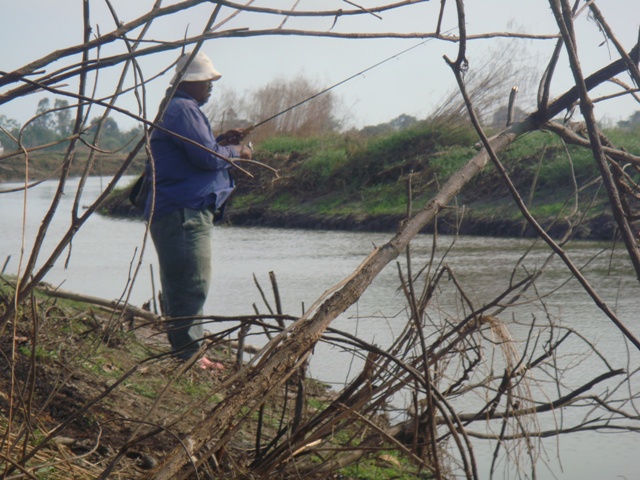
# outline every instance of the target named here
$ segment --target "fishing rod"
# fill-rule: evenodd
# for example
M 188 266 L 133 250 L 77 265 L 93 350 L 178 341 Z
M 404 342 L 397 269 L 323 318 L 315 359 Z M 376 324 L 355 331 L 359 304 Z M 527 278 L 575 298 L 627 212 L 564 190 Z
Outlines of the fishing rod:
M 419 43 L 401 51 L 359 72 L 348 77 L 285 109 L 280 112 L 265 119 L 245 129 L 233 129 L 216 137 L 216 141 L 222 145 L 239 145 L 240 141 L 247 136 L 257 128 L 302 105 L 367 72 L 372 70 L 385 63 L 406 53 L 431 41 L 435 37 L 431 37 Z M 136 182 L 129 196 L 131 203 L 137 206 L 137 201 L 145 195 L 141 195 L 144 176 L 144 173 Z M 249 142 L 248 147 L 253 150 L 251 142 Z M 219 156 L 216 152 L 211 151 L 214 155 Z
M 218 136 L 217 141 L 223 145 L 238 145 L 240 141 L 251 133 L 257 128 L 300 106 L 352 80 L 357 77 L 362 75 L 382 65 L 387 62 L 400 56 L 433 40 L 435 38 L 431 37 L 419 43 L 401 51 L 381 61 L 342 80 L 287 108 L 263 120 L 244 129 L 234 129 Z

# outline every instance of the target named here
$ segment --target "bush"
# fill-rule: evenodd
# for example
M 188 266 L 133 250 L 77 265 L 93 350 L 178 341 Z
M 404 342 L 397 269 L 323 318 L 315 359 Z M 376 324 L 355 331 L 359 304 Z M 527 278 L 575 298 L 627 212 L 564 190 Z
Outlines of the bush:
M 333 175 L 346 165 L 348 161 L 346 151 L 342 149 L 336 149 L 332 150 L 320 150 L 302 164 L 300 171 L 300 177 L 303 184 L 315 189 L 320 188 L 322 191 L 331 186 L 329 181 Z
M 475 154 L 475 150 L 471 147 L 457 146 L 451 146 L 445 150 L 437 153 L 430 157 L 429 163 L 434 172 L 438 177 L 440 181 L 444 181 L 452 174 L 458 170 L 468 162 Z

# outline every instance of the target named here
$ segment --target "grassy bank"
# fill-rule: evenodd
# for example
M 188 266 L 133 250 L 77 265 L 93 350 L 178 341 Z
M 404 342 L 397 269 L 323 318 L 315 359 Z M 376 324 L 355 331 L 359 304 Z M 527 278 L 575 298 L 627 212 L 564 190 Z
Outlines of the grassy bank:
M 277 169 L 280 178 L 263 169 L 248 167 L 256 178 L 250 180 L 240 175 L 238 188 L 229 211 L 229 219 L 234 224 L 372 230 L 393 230 L 407 212 L 410 194 L 413 212 L 421 208 L 430 200 L 444 182 L 477 152 L 477 138 L 468 127 L 451 128 L 422 123 L 402 131 L 369 139 L 354 133 L 310 139 L 278 138 L 266 141 L 259 146 L 255 158 Z M 534 132 L 522 138 L 500 156 L 512 181 L 536 218 L 557 237 L 565 233 L 569 219 L 574 226 L 581 217 L 580 225 L 572 229 L 576 238 L 610 239 L 614 229 L 605 194 L 600 187 L 598 170 L 590 150 L 565 144 L 555 136 L 545 132 Z M 470 182 L 438 222 L 439 232 L 508 236 L 526 235 L 532 232 L 523 227 L 522 217 L 498 172 L 491 164 Z M 635 133 L 616 130 L 607 133 L 612 142 L 632 152 L 640 152 L 640 141 Z
M 477 152 L 477 137 L 469 127 L 456 127 L 419 123 L 401 131 L 374 137 L 366 137 L 356 132 L 309 138 L 274 138 L 263 141 L 256 148 L 254 159 L 277 170 L 277 175 L 266 168 L 250 164 L 241 164 L 253 177 L 237 172 L 238 186 L 227 210 L 227 221 L 233 224 L 276 227 L 376 231 L 394 231 L 410 207 L 413 212 L 423 207 L 435 194 L 443 183 Z M 574 238 L 611 240 L 615 229 L 605 192 L 601 187 L 599 172 L 590 150 L 563 143 L 558 137 L 547 132 L 535 132 L 522 137 L 500 156 L 509 176 L 533 215 L 553 236 L 560 237 L 570 229 Z M 490 164 L 469 183 L 439 218 L 437 228 L 442 233 L 502 236 L 527 236 L 531 234 L 497 170 Z M 612 143 L 633 153 L 640 153 L 640 135 L 619 129 L 605 132 Z M 134 215 L 121 191 L 104 207 L 104 214 Z M 431 231 L 436 227 L 432 225 L 426 228 Z

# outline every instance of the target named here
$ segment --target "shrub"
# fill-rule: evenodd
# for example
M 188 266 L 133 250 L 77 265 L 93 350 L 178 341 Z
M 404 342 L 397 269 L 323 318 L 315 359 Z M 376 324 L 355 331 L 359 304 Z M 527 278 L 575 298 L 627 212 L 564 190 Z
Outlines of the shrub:
M 310 158 L 303 163 L 300 170 L 301 179 L 305 185 L 312 187 L 324 189 L 330 186 L 329 181 L 336 171 L 340 170 L 347 162 L 347 155 L 345 150 L 341 149 L 330 150 L 326 149 L 317 152 Z
M 452 174 L 458 170 L 468 162 L 472 158 L 475 153 L 473 148 L 461 146 L 452 146 L 441 152 L 434 154 L 429 161 L 430 166 L 441 181 L 445 180 Z

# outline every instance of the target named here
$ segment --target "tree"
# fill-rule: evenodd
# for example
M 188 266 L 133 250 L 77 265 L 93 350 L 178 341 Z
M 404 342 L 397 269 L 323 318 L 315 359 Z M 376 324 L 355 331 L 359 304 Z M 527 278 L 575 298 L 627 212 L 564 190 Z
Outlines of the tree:
M 417 119 L 411 115 L 402 114 L 389 122 L 380 124 L 373 126 L 366 126 L 361 129 L 359 133 L 368 137 L 387 133 L 393 131 L 399 131 L 409 127 L 416 123 Z
M 209 118 L 214 129 L 225 130 L 233 128 L 245 128 L 256 125 L 260 125 L 252 135 L 252 140 L 258 142 L 262 139 L 276 135 L 287 135 L 302 136 L 317 135 L 338 130 L 340 125 L 336 118 L 337 101 L 331 92 L 312 98 L 322 90 L 304 75 L 291 79 L 277 79 L 254 91 L 246 94 L 243 99 L 239 99 L 237 93 L 223 88 L 218 100 L 207 107 Z
M 100 133 L 98 145 L 103 149 L 109 151 L 115 151 L 123 146 L 123 136 L 116 122 L 112 117 L 107 117 L 103 122 L 103 119 L 99 117 L 94 117 L 91 121 L 89 128 L 87 132 L 90 136 L 95 136 L 99 130 Z
M 398 131 L 407 128 L 411 126 L 417 122 L 416 118 L 410 115 L 402 114 L 389 122 L 390 126 L 392 127 L 394 131 Z
M 248 118 L 248 107 L 245 100 L 246 95 L 241 97 L 235 90 L 223 86 L 214 89 L 215 99 L 211 101 L 205 106 L 205 110 L 215 133 L 222 133 L 230 129 L 239 128 L 246 128 L 252 125 L 253 122 Z
M 618 123 L 618 127 L 626 129 L 637 129 L 640 125 L 640 111 L 636 111 L 626 120 L 621 121 Z
M 12 150 L 16 147 L 16 143 L 15 139 L 19 133 L 20 126 L 16 120 L 8 118 L 4 115 L 0 114 L 0 146 L 2 150 L 8 151 Z
M 50 107 L 52 101 L 48 98 L 44 98 L 39 101 L 35 116 L 25 125 L 22 135 L 23 144 L 28 148 L 48 146 L 47 150 L 64 151 L 72 134 L 73 126 L 71 111 L 74 107 L 70 107 L 68 101 L 64 99 L 55 99 L 53 108 Z M 136 138 L 142 138 L 142 128 L 138 125 L 126 132 L 121 131 L 116 121 L 111 117 L 106 118 L 104 124 L 100 126 L 101 117 L 94 117 L 83 135 L 95 135 L 100 129 L 100 147 L 105 150 L 116 151 L 122 149 L 127 150 L 127 145 Z M 11 135 L 17 139 L 20 135 L 20 126 L 15 120 L 0 116 L 0 126 L 7 131 L 0 134 L 0 143 L 8 150 L 17 148 L 16 142 L 11 139 Z
M 36 114 L 31 121 L 24 125 L 23 136 L 25 146 L 30 147 L 35 147 L 41 145 L 51 144 L 57 140 L 55 120 L 55 116 L 52 111 L 50 99 L 45 97 L 38 102 Z
M 65 99 L 56 99 L 54 103 L 55 115 L 56 116 L 54 129 L 59 139 L 60 138 L 66 138 L 70 135 L 73 128 L 71 110 L 69 106 L 69 102 Z
M 498 108 L 493 115 L 492 120 L 490 126 L 494 128 L 499 129 L 503 128 L 509 125 L 508 123 L 509 115 L 509 105 L 505 105 Z M 526 116 L 526 112 L 521 108 L 515 105 L 513 115 L 512 122 L 519 122 L 523 120 Z
M 335 99 L 331 92 L 310 100 L 321 89 L 306 78 L 300 76 L 290 80 L 279 79 L 271 82 L 254 93 L 252 101 L 252 117 L 259 122 L 278 115 L 273 121 L 262 126 L 263 135 L 272 134 L 291 134 L 304 136 L 315 135 L 335 130 L 336 122 L 334 117 Z M 296 109 L 286 110 L 295 105 L 299 105 Z

